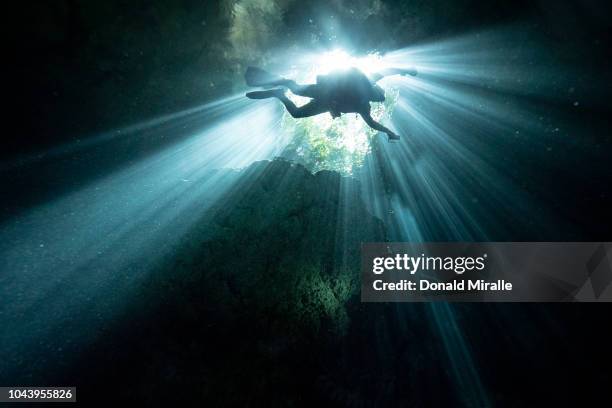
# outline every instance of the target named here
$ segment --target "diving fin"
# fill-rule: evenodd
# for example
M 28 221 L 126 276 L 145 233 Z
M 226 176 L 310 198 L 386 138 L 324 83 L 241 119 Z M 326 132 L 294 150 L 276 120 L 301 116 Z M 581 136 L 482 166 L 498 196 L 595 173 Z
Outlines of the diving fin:
M 270 89 L 272 90 L 258 91 L 248 92 L 245 96 L 250 99 L 264 99 L 274 97 L 281 97 L 285 94 L 285 90 L 281 89 Z

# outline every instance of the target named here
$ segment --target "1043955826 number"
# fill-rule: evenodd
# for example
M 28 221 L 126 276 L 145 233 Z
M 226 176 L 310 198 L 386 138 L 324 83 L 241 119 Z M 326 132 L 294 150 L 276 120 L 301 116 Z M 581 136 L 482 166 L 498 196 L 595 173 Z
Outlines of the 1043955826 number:
M 0 402 L 8 402 L 12 401 L 16 402 L 21 401 L 62 401 L 69 402 L 76 401 L 76 387 L 0 387 Z

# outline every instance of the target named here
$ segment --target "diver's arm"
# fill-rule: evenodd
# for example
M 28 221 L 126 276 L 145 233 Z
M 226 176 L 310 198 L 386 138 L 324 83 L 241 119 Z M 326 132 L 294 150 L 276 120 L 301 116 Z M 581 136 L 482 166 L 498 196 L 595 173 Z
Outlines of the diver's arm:
M 383 78 L 383 77 L 395 75 L 407 75 L 416 76 L 418 71 L 414 68 L 405 69 L 399 68 L 387 68 L 382 70 L 371 75 L 372 82 L 376 82 Z
M 369 111 L 365 112 L 361 112 L 360 114 L 363 119 L 368 126 L 374 129 L 387 134 L 390 140 L 396 140 L 400 138 L 399 136 L 392 131 L 381 124 L 375 121 L 371 116 Z

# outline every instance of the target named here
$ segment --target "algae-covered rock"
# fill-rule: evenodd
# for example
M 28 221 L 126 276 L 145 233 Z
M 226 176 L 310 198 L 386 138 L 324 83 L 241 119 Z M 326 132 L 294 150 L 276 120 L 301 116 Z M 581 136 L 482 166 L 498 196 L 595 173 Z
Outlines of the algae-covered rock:
M 367 212 L 361 200 L 358 182 L 327 170 L 313 175 L 300 165 L 280 160 L 256 162 L 240 172 L 227 175 L 233 186 L 213 205 L 194 217 L 191 230 L 182 237 L 172 258 L 150 276 L 122 323 L 98 342 L 79 371 L 87 373 L 79 384 L 80 389 L 93 392 L 99 383 L 117 384 L 121 399 L 148 405 L 205 403 L 215 406 L 311 406 L 327 401 L 338 401 L 348 397 L 354 390 L 338 393 L 348 355 L 363 355 L 362 333 L 376 328 L 373 313 L 363 313 L 359 300 L 360 243 L 385 239 L 383 224 Z M 353 375 L 361 378 L 368 365 Z
M 324 171 L 313 175 L 300 165 L 281 160 L 258 162 L 247 168 L 236 186 L 199 221 L 197 227 L 185 237 L 176 261 L 171 268 L 175 291 L 187 285 L 194 300 L 210 313 L 224 316 L 227 324 L 234 318 L 243 320 L 246 316 L 263 324 L 282 324 L 284 332 L 308 337 L 317 336 L 322 329 L 336 333 L 344 332 L 348 323 L 347 302 L 358 293 L 360 260 L 359 253 L 361 242 L 384 240 L 383 224 L 367 212 L 360 198 L 359 185 L 355 180 L 343 177 L 334 172 Z

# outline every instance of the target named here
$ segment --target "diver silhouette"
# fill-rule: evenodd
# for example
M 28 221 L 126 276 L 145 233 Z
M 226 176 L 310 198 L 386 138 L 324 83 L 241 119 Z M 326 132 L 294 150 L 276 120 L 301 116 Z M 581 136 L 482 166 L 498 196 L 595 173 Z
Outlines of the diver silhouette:
M 409 69 L 389 68 L 368 76 L 356 68 L 333 71 L 325 75 L 318 75 L 315 84 L 302 85 L 297 83 L 293 80 L 274 75 L 257 67 L 248 67 L 245 76 L 247 85 L 263 87 L 280 87 L 261 91 L 248 92 L 246 96 L 251 99 L 279 98 L 293 118 L 301 118 L 313 116 L 326 112 L 330 113 L 333 118 L 339 117 L 344 113 L 359 113 L 367 125 L 376 130 L 387 133 L 389 140 L 399 140 L 400 136 L 373 119 L 370 113 L 370 102 L 381 102 L 385 100 L 384 90 L 376 82 L 386 76 L 397 75 L 416 75 L 417 71 L 413 68 Z M 289 89 L 293 94 L 311 98 L 309 102 L 302 106 L 298 107 L 287 97 L 285 88 Z

